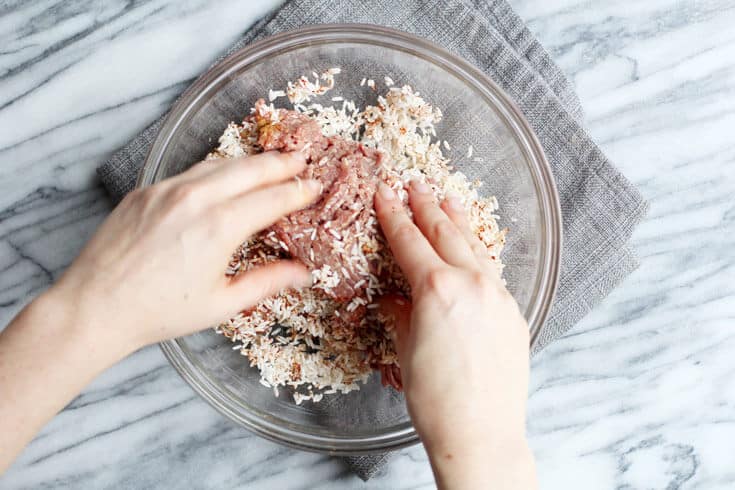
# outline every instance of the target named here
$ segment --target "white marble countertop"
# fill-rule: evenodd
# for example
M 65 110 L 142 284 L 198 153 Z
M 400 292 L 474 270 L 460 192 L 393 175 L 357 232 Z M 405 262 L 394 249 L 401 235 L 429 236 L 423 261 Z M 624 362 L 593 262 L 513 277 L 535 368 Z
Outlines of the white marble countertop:
M 529 408 L 529 432 L 543 489 L 733 488 L 733 442 L 735 438 L 735 197 L 735 5 L 732 1 L 620 0 L 616 2 L 577 0 L 516 0 L 511 2 L 574 82 L 586 113 L 587 126 L 600 145 L 651 202 L 650 213 L 632 238 L 643 265 L 593 313 L 534 360 Z M 174 96 L 259 17 L 279 1 L 244 2 L 236 9 L 224 0 L 101 2 L 47 0 L 35 2 L 10 2 L 0 7 L 0 325 L 7 323 L 22 305 L 59 275 L 110 209 L 93 169 L 167 108 Z M 142 350 L 102 375 L 45 428 L 0 481 L 1 488 L 231 488 L 431 488 L 433 483 L 426 457 L 420 446 L 400 452 L 382 474 L 365 484 L 349 473 L 338 459 L 290 450 L 267 442 L 227 422 L 194 394 L 167 363 L 157 347 Z

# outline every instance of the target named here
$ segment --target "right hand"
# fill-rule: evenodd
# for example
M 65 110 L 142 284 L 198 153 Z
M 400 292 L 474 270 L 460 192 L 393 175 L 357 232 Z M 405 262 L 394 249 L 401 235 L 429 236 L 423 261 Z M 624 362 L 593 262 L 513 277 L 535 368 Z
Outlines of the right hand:
M 304 266 L 294 261 L 278 261 L 230 278 L 224 274 L 225 267 L 239 244 L 285 215 L 310 204 L 319 195 L 320 185 L 317 181 L 293 179 L 306 167 L 305 157 L 299 152 L 289 153 L 266 152 L 252 157 L 203 161 L 178 175 L 128 195 L 103 223 L 78 257 L 47 295 L 65 310 L 75 307 L 75 324 L 88 324 L 93 331 L 84 334 L 91 338 L 106 337 L 105 352 L 120 347 L 117 358 L 145 345 L 211 327 L 284 288 L 311 285 L 311 275 Z
M 479 483 L 488 482 L 495 488 L 531 488 L 535 480 L 532 457 L 525 439 L 525 417 L 529 372 L 529 330 L 516 302 L 504 286 L 495 267 L 488 261 L 486 248 L 470 230 L 466 212 L 458 199 L 450 199 L 437 206 L 428 185 L 415 182 L 408 188 L 415 224 L 389 186 L 381 185 L 375 201 L 378 219 L 393 254 L 411 286 L 412 304 L 404 298 L 386 297 L 381 300 L 382 313 L 394 319 L 394 337 L 408 409 L 417 431 L 428 450 L 439 486 L 480 488 Z

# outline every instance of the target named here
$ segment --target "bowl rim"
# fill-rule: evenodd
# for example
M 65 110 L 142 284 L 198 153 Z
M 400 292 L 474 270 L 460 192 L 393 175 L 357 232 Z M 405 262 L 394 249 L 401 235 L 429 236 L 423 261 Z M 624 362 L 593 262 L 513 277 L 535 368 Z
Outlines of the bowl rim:
M 492 103 L 499 115 L 515 135 L 520 148 L 534 165 L 529 166 L 541 207 L 541 228 L 549 237 L 541 243 L 540 262 L 543 266 L 533 290 L 532 299 L 524 315 L 529 325 L 531 348 L 537 345 L 541 327 L 547 317 L 557 289 L 561 261 L 562 239 L 562 218 L 558 193 L 549 163 L 537 136 L 516 104 L 494 81 L 467 61 L 430 41 L 395 29 L 369 24 L 326 24 L 305 27 L 273 35 L 237 50 L 214 64 L 179 97 L 161 124 L 139 174 L 136 187 L 145 187 L 154 183 L 159 163 L 176 131 L 187 115 L 196 112 L 210 88 L 227 79 L 229 75 L 269 56 L 307 46 L 334 42 L 376 45 L 413 55 L 439 67 L 483 95 L 487 103 Z M 367 437 L 331 436 L 292 430 L 255 413 L 245 416 L 236 410 L 226 388 L 214 382 L 199 369 L 191 369 L 192 360 L 177 339 L 159 343 L 163 353 L 182 378 L 206 401 L 224 416 L 262 437 L 294 448 L 336 455 L 354 455 L 375 453 L 399 449 L 419 442 L 418 435 L 410 422 L 397 430 Z

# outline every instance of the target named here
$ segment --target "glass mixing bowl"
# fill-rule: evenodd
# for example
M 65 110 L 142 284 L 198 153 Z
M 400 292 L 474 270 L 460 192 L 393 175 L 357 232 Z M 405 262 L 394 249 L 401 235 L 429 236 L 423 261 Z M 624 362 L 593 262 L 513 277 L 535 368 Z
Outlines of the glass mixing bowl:
M 323 99 L 338 95 L 354 100 L 360 107 L 375 100 L 376 94 L 385 90 L 384 77 L 389 75 L 398 85 L 409 84 L 445 114 L 436 130 L 440 138 L 448 140 L 453 150 L 446 152 L 458 169 L 485 182 L 481 192 L 498 196 L 500 224 L 510 229 L 504 255 L 506 282 L 529 323 L 533 340 L 547 315 L 556 288 L 561 244 L 561 224 L 557 193 L 543 150 L 521 113 L 497 85 L 465 61 L 424 40 L 397 31 L 366 25 L 334 25 L 307 28 L 278 35 L 254 44 L 224 59 L 196 81 L 174 105 L 152 146 L 138 183 L 144 187 L 183 171 L 210 151 L 229 122 L 241 120 L 259 97 L 267 97 L 269 88 L 283 89 L 289 80 L 337 66 L 343 70 L 336 78 L 336 87 Z M 277 399 L 271 390 L 259 384 L 259 375 L 225 338 L 210 330 L 162 343 L 164 354 L 193 389 L 226 417 L 271 440 L 302 449 L 346 455 L 362 454 L 396 449 L 419 441 L 408 417 L 402 395 L 382 386 L 376 373 L 361 390 L 345 395 L 328 395 L 319 403 L 306 402 L 298 407 L 284 389 Z M 376 81 L 376 93 L 359 83 L 365 77 Z M 474 149 L 473 159 L 464 157 L 470 144 Z

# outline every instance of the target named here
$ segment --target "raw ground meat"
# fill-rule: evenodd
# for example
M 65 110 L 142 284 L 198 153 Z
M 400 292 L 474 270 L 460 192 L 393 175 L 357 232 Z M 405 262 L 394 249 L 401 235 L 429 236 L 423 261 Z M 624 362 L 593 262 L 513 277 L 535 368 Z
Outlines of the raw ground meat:
M 368 229 L 368 221 L 372 219 L 373 199 L 383 172 L 381 153 L 360 143 L 337 136 L 325 137 L 315 119 L 294 111 L 278 109 L 278 121 L 274 123 L 261 109 L 265 103 L 261 100 L 256 104 L 255 119 L 259 132 L 258 143 L 265 151 L 303 151 L 307 158 L 307 167 L 300 177 L 314 179 L 322 183 L 323 191 L 319 199 L 310 207 L 293 213 L 277 222 L 270 230 L 274 232 L 270 239 L 285 246 L 290 255 L 304 263 L 310 269 L 323 269 L 326 265 L 333 271 L 340 271 L 341 281 L 329 291 L 336 300 L 347 300 L 354 297 L 365 284 L 354 268 L 354 261 L 350 260 L 350 251 L 358 245 L 357 236 L 363 230 Z

